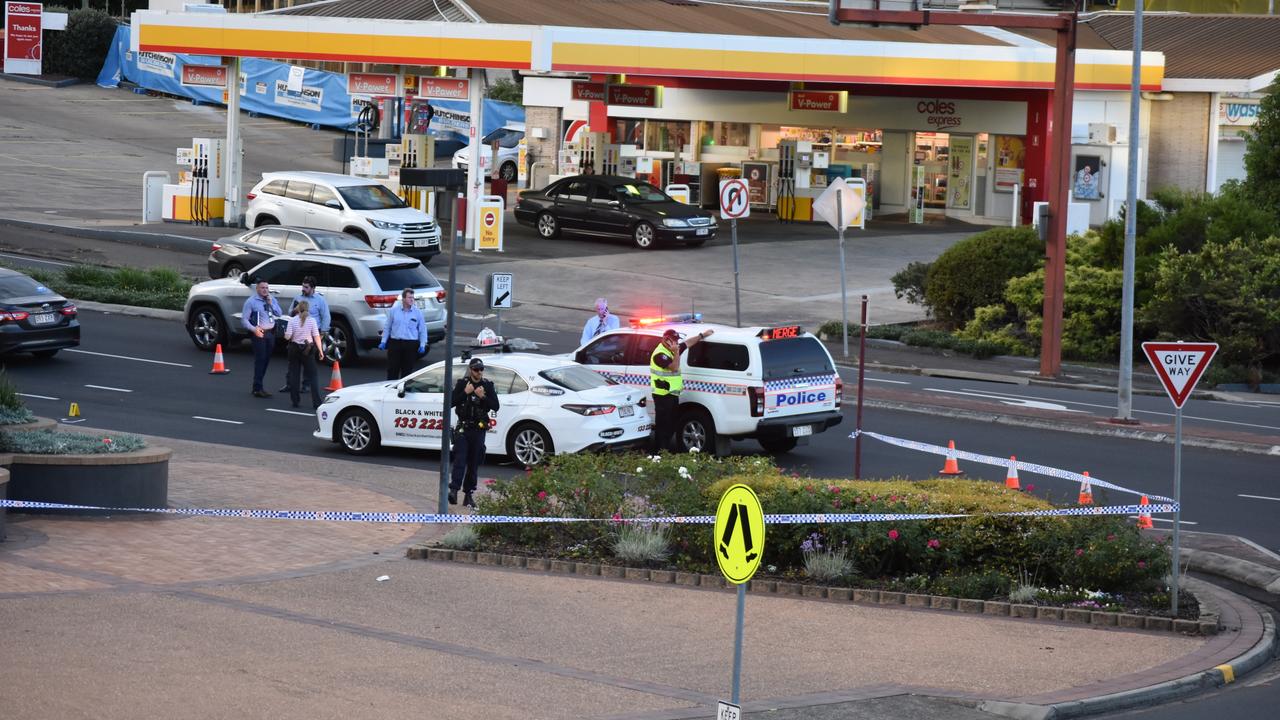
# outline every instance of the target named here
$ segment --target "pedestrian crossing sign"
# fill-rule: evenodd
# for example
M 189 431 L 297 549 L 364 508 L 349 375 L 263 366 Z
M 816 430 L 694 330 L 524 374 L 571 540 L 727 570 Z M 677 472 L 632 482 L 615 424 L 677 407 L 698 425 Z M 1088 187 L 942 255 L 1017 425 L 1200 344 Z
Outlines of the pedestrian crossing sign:
M 740 585 L 748 582 L 758 569 L 762 558 L 765 540 L 765 528 L 763 512 L 759 500 L 751 488 L 742 484 L 736 484 L 727 489 L 720 499 L 716 515 L 713 538 L 714 550 L 718 564 L 725 577 L 730 583 Z

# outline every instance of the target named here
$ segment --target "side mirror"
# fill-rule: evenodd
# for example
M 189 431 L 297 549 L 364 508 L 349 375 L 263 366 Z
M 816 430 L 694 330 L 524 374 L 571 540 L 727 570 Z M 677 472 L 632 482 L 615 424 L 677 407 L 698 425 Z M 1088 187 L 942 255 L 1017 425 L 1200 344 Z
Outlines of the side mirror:
M 239 276 L 239 281 L 246 286 L 252 286 L 252 279 L 247 272 L 243 273 Z
M 406 395 L 406 391 L 404 382 L 397 385 L 397 397 L 403 399 Z
M 325 202 L 323 206 L 330 208 L 340 210 L 342 209 L 342 205 L 338 200 L 334 199 L 330 199 Z
M 575 355 L 575 362 L 582 364 L 587 364 L 587 360 L 585 351 L 578 351 Z
M 608 206 L 615 208 L 619 208 L 623 207 L 623 203 L 618 200 L 613 200 L 608 202 Z

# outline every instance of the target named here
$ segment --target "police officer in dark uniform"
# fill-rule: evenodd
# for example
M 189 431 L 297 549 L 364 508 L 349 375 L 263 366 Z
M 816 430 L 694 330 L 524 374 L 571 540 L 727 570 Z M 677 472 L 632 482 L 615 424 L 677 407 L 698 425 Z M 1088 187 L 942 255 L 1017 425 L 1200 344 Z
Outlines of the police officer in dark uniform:
M 453 450 L 450 488 L 448 499 L 450 504 L 457 504 L 457 493 L 460 488 L 464 493 L 463 505 L 474 509 L 473 493 L 476 489 L 478 467 L 485 454 L 485 441 L 489 426 L 490 412 L 498 411 L 499 403 L 495 387 L 491 381 L 483 377 L 484 363 L 480 358 L 471 358 L 466 376 L 457 381 L 452 391 L 451 404 L 457 418 L 457 424 L 453 434 Z

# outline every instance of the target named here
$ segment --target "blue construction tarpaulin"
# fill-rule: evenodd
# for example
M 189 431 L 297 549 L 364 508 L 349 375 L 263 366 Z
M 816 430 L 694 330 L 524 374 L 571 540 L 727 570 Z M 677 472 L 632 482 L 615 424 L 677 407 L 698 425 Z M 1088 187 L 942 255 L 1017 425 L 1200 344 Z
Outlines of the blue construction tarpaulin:
M 305 68 L 300 92 L 289 89 L 290 64 L 245 57 L 241 63 L 239 90 L 242 111 L 341 129 L 351 129 L 360 106 L 347 91 L 346 77 L 340 74 Z M 218 65 L 222 59 L 215 57 L 130 50 L 130 27 L 120 26 L 96 84 L 113 89 L 125 80 L 146 89 L 214 104 L 223 104 L 223 89 L 185 85 L 181 82 L 183 65 Z M 466 144 L 470 122 L 469 102 L 431 99 L 430 104 L 437 111 L 430 132 L 439 141 Z M 524 108 L 493 100 L 484 100 L 482 136 L 510 122 L 524 122 Z

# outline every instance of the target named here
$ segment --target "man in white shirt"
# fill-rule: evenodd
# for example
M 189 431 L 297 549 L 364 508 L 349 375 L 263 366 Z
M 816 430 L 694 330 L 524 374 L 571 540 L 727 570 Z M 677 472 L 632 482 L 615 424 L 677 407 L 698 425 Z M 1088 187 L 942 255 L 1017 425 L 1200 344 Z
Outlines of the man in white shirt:
M 595 303 L 597 313 L 590 317 L 584 326 L 580 345 L 585 345 L 593 338 L 611 330 L 618 329 L 620 325 L 618 317 L 610 313 L 608 307 L 606 299 L 598 298 Z

